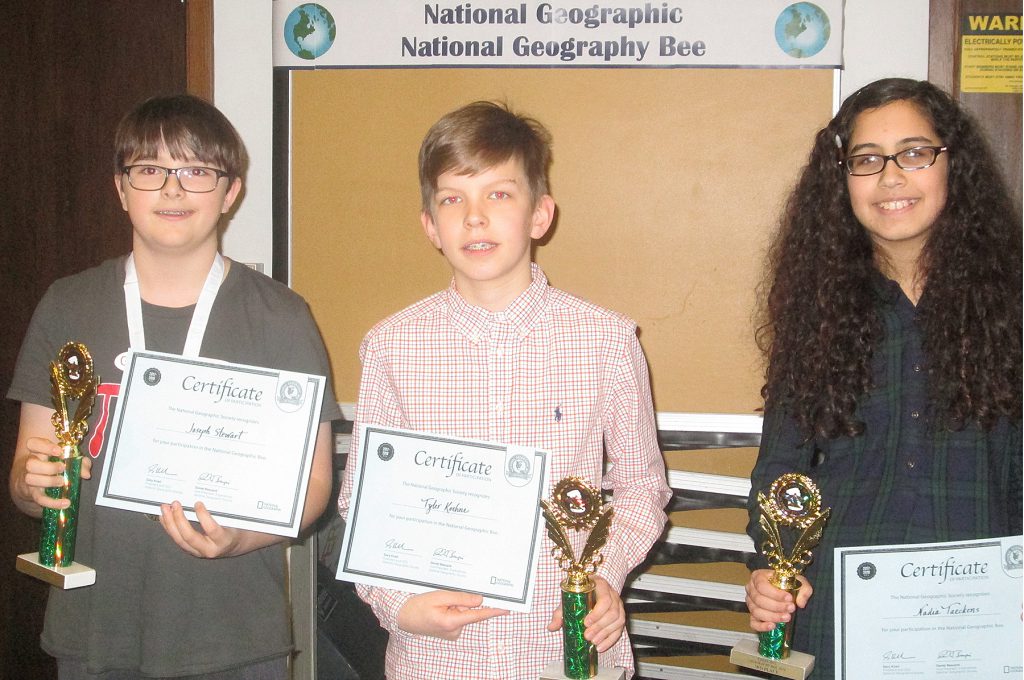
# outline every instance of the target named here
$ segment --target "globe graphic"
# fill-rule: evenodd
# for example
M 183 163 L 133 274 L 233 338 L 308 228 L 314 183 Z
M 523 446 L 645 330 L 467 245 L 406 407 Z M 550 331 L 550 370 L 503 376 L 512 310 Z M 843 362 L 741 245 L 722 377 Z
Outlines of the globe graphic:
M 830 22 L 826 13 L 817 5 L 807 2 L 799 2 L 786 7 L 780 14 L 775 25 L 775 37 L 778 45 L 788 55 L 797 58 L 805 58 L 812 57 L 823 49 L 830 39 Z
M 285 42 L 293 54 L 303 59 L 312 60 L 326 53 L 334 43 L 337 31 L 334 18 L 327 9 L 317 3 L 306 3 L 298 6 L 288 15 L 283 28 Z

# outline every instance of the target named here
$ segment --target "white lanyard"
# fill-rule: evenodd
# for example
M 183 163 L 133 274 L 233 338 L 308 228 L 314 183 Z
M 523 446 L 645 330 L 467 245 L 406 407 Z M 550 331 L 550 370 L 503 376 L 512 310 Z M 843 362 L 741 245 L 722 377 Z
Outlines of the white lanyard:
M 195 307 L 188 331 L 182 356 L 189 357 L 198 357 L 212 307 L 223 278 L 225 266 L 223 258 L 218 251 L 215 257 Z M 129 254 L 125 268 L 124 292 L 129 334 L 130 348 L 141 351 L 146 347 L 143 323 L 142 302 L 133 254 Z

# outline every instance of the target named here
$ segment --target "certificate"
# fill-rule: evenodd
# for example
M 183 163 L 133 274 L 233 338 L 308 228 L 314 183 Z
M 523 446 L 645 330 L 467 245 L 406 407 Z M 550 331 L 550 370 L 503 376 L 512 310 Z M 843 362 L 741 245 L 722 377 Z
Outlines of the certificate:
M 109 449 L 104 462 L 96 504 L 159 515 L 159 504 L 180 500 L 188 518 L 195 520 L 194 503 L 201 500 L 220 525 L 294 537 L 299 529 L 318 428 L 324 377 L 154 352 L 135 351 L 129 353 L 113 421 Z
M 866 678 L 1022 678 L 1022 540 L 1021 536 L 959 542 L 836 549 L 836 678 L 855 680 Z
M 549 475 L 547 453 L 527 447 L 502 445 L 369 425 L 363 428 L 349 464 L 355 464 L 355 482 L 337 575 L 339 579 L 416 593 L 440 589 L 482 594 L 485 605 L 528 612 L 542 533 L 540 503 Z

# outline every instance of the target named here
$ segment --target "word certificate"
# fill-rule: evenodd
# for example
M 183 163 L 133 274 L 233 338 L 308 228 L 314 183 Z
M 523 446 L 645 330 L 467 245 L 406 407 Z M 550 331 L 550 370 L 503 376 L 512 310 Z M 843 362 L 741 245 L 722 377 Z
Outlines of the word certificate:
M 339 579 L 416 593 L 440 589 L 476 593 L 483 596 L 485 605 L 516 611 L 528 611 L 543 528 L 539 504 L 549 475 L 547 453 L 526 447 L 496 444 L 369 425 L 364 428 L 348 462 L 355 465 L 355 481 L 337 575 Z
M 200 500 L 221 525 L 287 536 L 298 535 L 310 469 L 314 455 L 325 377 L 147 351 L 129 352 L 112 425 L 110 446 L 104 462 L 97 499 L 99 505 L 159 515 L 161 504 L 180 500 L 188 518 L 195 521 L 194 504 Z
M 1017 536 L 948 543 L 836 548 L 836 677 L 845 680 L 868 678 L 1022 678 L 1022 537 Z

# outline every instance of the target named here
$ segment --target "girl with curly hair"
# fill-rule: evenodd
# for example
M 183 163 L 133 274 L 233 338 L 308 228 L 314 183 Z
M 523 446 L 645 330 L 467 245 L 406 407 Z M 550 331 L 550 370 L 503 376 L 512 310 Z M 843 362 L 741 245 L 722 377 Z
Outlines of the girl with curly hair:
M 757 338 L 768 360 L 762 445 L 752 477 L 749 534 L 760 542 L 756 494 L 785 472 L 802 472 L 815 480 L 832 515 L 796 598 L 770 585 L 768 569 L 754 569 L 746 589 L 752 629 L 767 632 L 805 607 L 792 647 L 815 655 L 818 675 L 832 678 L 834 658 L 832 573 L 834 547 L 950 541 L 1021 534 L 1021 453 L 1022 317 L 1021 222 L 977 123 L 947 94 L 928 82 L 893 78 L 870 83 L 849 97 L 829 124 L 817 133 L 809 160 L 787 204 L 769 254 L 764 319 Z

